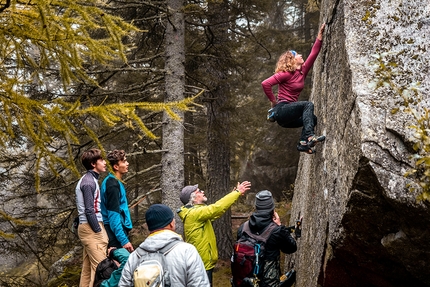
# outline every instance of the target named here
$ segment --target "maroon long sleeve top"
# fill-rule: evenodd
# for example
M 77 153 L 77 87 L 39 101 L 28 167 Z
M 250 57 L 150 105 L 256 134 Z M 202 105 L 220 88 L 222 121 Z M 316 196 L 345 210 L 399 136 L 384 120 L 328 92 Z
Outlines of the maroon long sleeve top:
M 297 69 L 293 72 L 279 72 L 273 75 L 262 82 L 263 91 L 271 102 L 274 102 L 276 99 L 274 95 L 272 90 L 272 86 L 278 85 L 278 97 L 277 102 L 296 102 L 300 94 L 304 87 L 305 79 L 307 75 L 318 55 L 322 45 L 322 40 L 316 39 L 310 54 L 306 60 L 302 65 L 300 69 Z

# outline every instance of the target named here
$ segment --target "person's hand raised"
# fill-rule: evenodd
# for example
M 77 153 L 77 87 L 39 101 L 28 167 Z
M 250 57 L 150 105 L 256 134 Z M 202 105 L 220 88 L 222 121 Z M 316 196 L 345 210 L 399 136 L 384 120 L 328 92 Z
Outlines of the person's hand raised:
M 245 182 L 239 183 L 238 184 L 236 188 L 236 190 L 237 190 L 242 194 L 240 195 L 244 195 L 246 191 L 248 191 L 250 189 L 251 185 L 251 183 L 247 181 L 243 181 Z
M 317 38 L 320 40 L 322 40 L 323 36 L 323 33 L 325 29 L 326 24 L 324 23 L 323 23 L 320 28 Z

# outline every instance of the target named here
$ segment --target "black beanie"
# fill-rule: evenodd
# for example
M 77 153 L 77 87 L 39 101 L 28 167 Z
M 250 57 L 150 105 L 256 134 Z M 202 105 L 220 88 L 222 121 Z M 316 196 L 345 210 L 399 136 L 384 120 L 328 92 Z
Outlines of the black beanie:
M 174 215 L 171 209 L 167 206 L 163 204 L 153 204 L 147 210 L 145 215 L 146 221 L 149 231 L 154 231 L 158 229 L 160 229 L 168 225 L 173 221 Z
M 258 212 L 269 212 L 273 211 L 275 207 L 273 198 L 271 192 L 267 190 L 264 190 L 257 193 L 256 196 L 255 206 Z

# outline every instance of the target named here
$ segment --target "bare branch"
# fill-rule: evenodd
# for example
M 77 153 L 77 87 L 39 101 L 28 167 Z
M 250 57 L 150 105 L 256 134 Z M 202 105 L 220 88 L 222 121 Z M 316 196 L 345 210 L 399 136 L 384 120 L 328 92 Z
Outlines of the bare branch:
M 137 176 L 153 170 L 157 168 L 160 168 L 161 166 L 161 164 L 156 164 L 158 165 L 154 165 L 146 169 L 142 170 L 138 172 L 136 172 L 130 175 L 126 178 L 125 177 L 124 181 L 127 181 Z M 129 154 L 129 156 L 134 155 L 134 152 L 133 154 Z
M 161 188 L 157 188 L 139 196 L 131 202 L 130 201 L 129 208 L 130 209 L 132 208 L 141 202 L 147 196 L 151 194 L 156 192 L 161 191 Z

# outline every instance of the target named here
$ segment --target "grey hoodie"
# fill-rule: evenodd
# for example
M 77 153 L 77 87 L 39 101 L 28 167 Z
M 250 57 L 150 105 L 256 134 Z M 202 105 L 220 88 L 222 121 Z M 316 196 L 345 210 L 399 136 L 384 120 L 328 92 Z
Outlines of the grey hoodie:
M 151 251 L 157 251 L 172 241 L 181 241 L 166 256 L 166 261 L 167 268 L 170 274 L 171 286 L 178 287 L 184 286 L 193 287 L 209 287 L 210 285 L 203 263 L 196 249 L 193 245 L 184 242 L 179 234 L 169 230 L 162 230 L 154 233 L 147 237 L 139 246 Z M 139 259 L 135 250 L 130 256 L 124 267 L 118 286 L 121 287 L 125 287 L 134 286 L 133 277 L 133 273 L 139 264 Z

